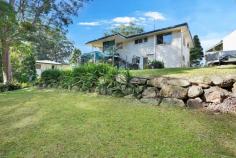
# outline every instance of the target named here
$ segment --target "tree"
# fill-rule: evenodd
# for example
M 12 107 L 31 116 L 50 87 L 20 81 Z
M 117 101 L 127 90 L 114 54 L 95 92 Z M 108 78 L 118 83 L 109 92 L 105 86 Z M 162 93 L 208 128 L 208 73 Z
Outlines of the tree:
M 46 29 L 38 31 L 37 30 L 34 36 L 34 38 L 33 40 L 35 44 L 36 48 L 36 58 L 39 60 L 51 60 L 64 63 L 63 62 L 67 60 L 68 60 L 74 48 L 73 43 L 68 40 L 66 36 L 66 33 L 57 29 L 49 28 Z
M 43 29 L 47 26 L 54 29 L 65 30 L 67 26 L 73 22 L 72 17 L 78 15 L 78 12 L 85 2 L 90 0 L 4 0 L 0 0 L 0 40 L 2 51 L 2 62 L 3 76 L 4 84 L 12 80 L 12 72 L 10 62 L 10 48 L 13 43 L 32 39 L 32 32 Z
M 192 49 L 191 47 L 190 54 L 190 58 L 191 66 L 199 66 L 201 61 L 202 60 L 204 56 L 203 49 L 200 42 L 199 38 L 196 34 L 193 39 L 194 43 L 194 47 Z
M 1 53 L 2 59 L 2 64 L 3 82 L 6 83 L 7 81 L 11 81 L 12 77 L 12 74 L 10 60 L 10 46 L 12 43 L 12 38 L 13 38 L 16 31 L 17 24 L 16 19 L 16 14 L 15 14 L 13 6 L 9 4 L 4 1 L 0 0 L 0 39 L 2 54 Z M 11 2 L 12 4 L 12 1 Z
M 129 36 L 142 33 L 144 32 L 144 29 L 142 27 L 136 26 L 137 25 L 131 23 L 130 25 L 119 25 L 119 26 L 112 29 L 105 33 L 106 37 L 107 35 L 111 35 L 114 34 L 119 33 L 125 36 Z
M 79 63 L 79 59 L 81 55 L 81 51 L 80 50 L 76 48 L 76 50 L 75 48 L 70 59 L 70 63 L 73 64 L 77 65 Z
M 36 62 L 35 57 L 35 49 L 32 45 L 31 43 L 23 43 L 19 45 L 14 45 L 11 49 L 11 60 L 13 71 L 13 77 L 19 82 L 30 82 L 35 80 L 36 78 L 36 70 L 35 66 Z

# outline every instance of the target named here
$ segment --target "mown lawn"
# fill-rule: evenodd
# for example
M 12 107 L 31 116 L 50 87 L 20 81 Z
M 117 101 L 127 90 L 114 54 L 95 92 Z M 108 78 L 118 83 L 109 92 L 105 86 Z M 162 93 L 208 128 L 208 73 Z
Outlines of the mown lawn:
M 232 74 L 236 74 L 236 65 L 223 65 L 225 66 L 220 66 L 201 68 L 175 68 L 157 69 L 138 70 L 134 70 L 130 71 L 132 75 L 140 77 L 157 77 L 161 76 L 178 77 L 185 77 L 185 78 L 197 76 L 201 75 L 202 76 L 220 75 L 221 76 Z
M 203 112 L 184 109 L 172 108 L 163 108 L 146 105 L 135 101 L 125 99 L 101 96 L 97 96 L 94 94 L 87 94 L 68 92 L 56 90 L 43 90 L 30 89 L 0 94 L 0 157 L 83 157 L 168 157 L 188 157 L 200 158 L 207 157 L 211 158 L 218 157 L 236 157 L 236 116 L 217 114 L 219 115 L 208 114 Z

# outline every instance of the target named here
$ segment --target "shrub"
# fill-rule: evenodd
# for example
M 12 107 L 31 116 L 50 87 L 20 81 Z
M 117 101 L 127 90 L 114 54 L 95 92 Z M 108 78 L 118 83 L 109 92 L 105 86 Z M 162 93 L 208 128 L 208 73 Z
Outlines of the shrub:
M 130 64 L 129 67 L 130 70 L 138 70 L 139 68 L 139 64 Z
M 61 71 L 60 81 L 59 86 L 62 88 L 67 89 L 71 89 L 72 85 L 73 87 L 73 82 L 72 71 L 70 70 L 63 70 L 65 71 Z
M 56 70 L 50 69 L 45 71 L 41 74 L 41 78 L 40 83 L 41 83 L 48 87 L 48 86 L 51 87 L 55 87 L 59 86 L 62 75 L 62 71 L 55 69 Z
M 49 87 L 60 87 L 66 89 L 72 89 L 74 86 L 77 90 L 91 92 L 97 90 L 95 89 L 108 91 L 114 92 L 115 91 L 119 91 L 119 86 L 120 86 L 116 80 L 116 76 L 120 73 L 126 73 L 126 71 L 119 71 L 117 68 L 107 64 L 84 64 L 79 67 L 75 68 L 72 70 L 47 70 L 43 72 L 40 79 L 38 84 L 42 86 Z
M 155 60 L 151 61 L 151 63 L 149 65 L 150 68 L 155 69 L 159 69 L 164 68 L 164 62 L 156 60 Z
M 12 91 L 16 90 L 21 89 L 21 85 L 19 83 L 13 82 L 9 82 L 11 83 L 4 84 L 0 83 L 0 92 Z
M 49 87 L 60 87 L 66 89 L 80 90 L 81 91 L 92 92 L 96 91 L 100 93 L 101 94 L 106 94 L 120 96 L 127 94 L 124 91 L 124 86 L 127 87 L 129 86 L 129 82 L 130 76 L 129 72 L 125 70 L 118 70 L 117 68 L 107 64 L 86 64 L 73 69 L 74 70 L 47 70 L 43 72 L 40 79 L 38 84 L 42 86 Z M 123 83 L 117 82 L 116 77 L 119 75 L 123 76 L 124 80 L 125 80 Z
M 97 64 L 99 65 L 93 64 L 86 64 L 74 69 L 72 72 L 73 82 L 73 86 L 77 86 L 78 87 L 83 91 L 93 91 L 99 84 L 99 80 L 102 80 L 99 78 L 103 77 L 106 81 L 109 77 L 111 78 L 118 74 L 118 69 L 107 64 Z

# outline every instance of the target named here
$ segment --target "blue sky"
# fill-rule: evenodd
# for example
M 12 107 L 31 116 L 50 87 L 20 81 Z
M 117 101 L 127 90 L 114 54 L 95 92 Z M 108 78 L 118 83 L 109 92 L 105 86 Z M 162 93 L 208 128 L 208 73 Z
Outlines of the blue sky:
M 139 0 L 94 0 L 84 6 L 80 11 L 78 17 L 74 18 L 74 24 L 69 27 L 68 36 L 70 40 L 74 41 L 75 45 L 82 50 L 83 53 L 93 50 L 85 45 L 86 42 L 97 38 L 103 36 L 104 32 L 120 24 L 127 24 L 132 22 L 144 27 L 145 31 L 150 31 L 154 29 L 154 20 L 155 22 L 155 27 L 158 28 L 166 27 L 185 22 L 189 24 L 192 35 L 196 34 L 200 37 L 203 47 L 206 48 L 218 42 L 226 35 L 236 29 L 236 0 L 145 0 L 147 1 Z

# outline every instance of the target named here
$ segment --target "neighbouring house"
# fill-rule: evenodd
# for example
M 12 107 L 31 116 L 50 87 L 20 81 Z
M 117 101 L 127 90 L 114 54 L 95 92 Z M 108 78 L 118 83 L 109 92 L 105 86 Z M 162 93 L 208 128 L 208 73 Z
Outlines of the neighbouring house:
M 131 64 L 137 64 L 140 69 L 143 69 L 148 63 L 150 61 L 156 60 L 164 62 L 165 67 L 167 68 L 184 67 L 188 67 L 190 64 L 190 48 L 193 47 L 193 42 L 191 34 L 187 23 L 181 24 L 148 32 L 130 36 L 124 36 L 118 33 L 113 35 L 107 36 L 91 41 L 87 42 L 86 44 L 99 49 L 101 52 L 113 54 L 118 54 L 118 55 L 123 63 L 125 62 Z
M 208 65 L 221 64 L 230 63 L 228 64 L 236 63 L 236 30 L 235 30 L 224 38 L 218 43 L 206 50 L 205 57 L 207 66 Z
M 43 71 L 50 69 L 65 69 L 70 68 L 70 65 L 68 64 L 64 64 L 53 61 L 47 60 L 37 60 L 36 63 L 36 72 L 39 77 L 40 77 Z

